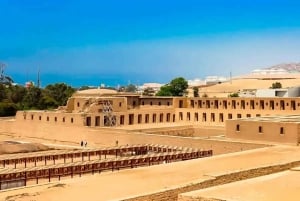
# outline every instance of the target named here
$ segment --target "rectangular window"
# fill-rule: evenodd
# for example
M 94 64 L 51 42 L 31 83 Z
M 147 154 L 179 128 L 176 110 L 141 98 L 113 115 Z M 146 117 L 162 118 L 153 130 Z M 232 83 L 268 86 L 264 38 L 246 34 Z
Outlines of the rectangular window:
M 149 123 L 149 114 L 146 114 L 145 117 L 145 123 Z
M 152 118 L 152 122 L 155 123 L 156 121 L 156 114 L 153 114 Z
M 198 121 L 198 113 L 195 113 L 194 116 L 194 121 Z
M 194 108 L 194 100 L 191 100 L 190 103 L 192 108 Z
M 223 113 L 220 113 L 219 116 L 219 122 L 224 122 Z
M 291 108 L 292 110 L 296 110 L 296 105 L 295 101 L 291 101 Z
M 240 131 L 240 125 L 238 123 L 236 126 L 236 131 Z
M 140 114 L 138 114 L 138 124 L 141 124 L 142 122 L 142 115 Z
M 170 122 L 171 114 L 169 113 L 167 113 L 166 120 L 168 122 Z
M 160 115 L 160 122 L 163 122 L 163 116 L 164 116 L 162 112 Z
M 202 117 L 202 121 L 205 122 L 206 122 L 206 113 L 203 113 Z
M 285 110 L 285 103 L 282 99 L 280 102 L 280 110 Z
M 259 130 L 258 128 L 259 133 L 263 133 L 263 129 L 262 126 L 259 126 Z
M 179 112 L 179 120 L 183 120 L 183 113 L 181 112 Z
M 281 135 L 285 134 L 284 131 L 284 127 L 280 127 L 280 133 Z
M 211 122 L 215 122 L 215 114 L 213 113 L 211 113 Z
M 254 100 L 250 100 L 250 109 L 254 109 L 255 105 L 254 107 Z
M 124 115 L 120 115 L 120 125 L 124 125 L 125 121 L 125 116 Z

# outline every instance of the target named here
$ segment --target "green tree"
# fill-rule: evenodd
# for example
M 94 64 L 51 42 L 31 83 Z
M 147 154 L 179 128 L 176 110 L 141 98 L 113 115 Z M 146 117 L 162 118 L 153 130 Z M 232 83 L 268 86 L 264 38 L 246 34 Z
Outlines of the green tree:
M 17 108 L 15 104 L 14 103 L 6 102 L 0 102 L 0 115 L 1 117 L 6 116 L 14 116 L 16 114 Z
M 23 100 L 22 103 L 24 105 L 24 109 L 40 109 L 40 105 L 39 105 L 41 97 L 42 97 L 42 90 L 40 88 L 33 86 L 32 86 L 28 88 L 27 91 L 26 95 L 25 95 Z
M 229 97 L 239 97 L 239 94 L 237 93 L 232 93 L 227 96 Z
M 8 98 L 10 101 L 16 104 L 21 103 L 23 99 L 27 92 L 25 87 L 18 85 L 14 86 L 11 86 L 9 87 Z
M 171 91 L 174 97 L 175 96 L 182 96 L 186 94 L 186 90 L 188 87 L 188 83 L 183 77 L 179 77 L 174 79 L 170 82 Z
M 166 85 L 162 86 L 158 92 L 157 91 L 156 96 L 173 96 L 172 92 L 171 91 L 171 87 L 169 85 Z
M 155 95 L 160 96 L 182 96 L 186 94 L 187 93 L 186 90 L 188 87 L 188 82 L 182 77 L 178 77 L 174 79 L 170 82 L 170 83 L 161 87 L 159 92 Z
M 136 92 L 137 88 L 135 85 L 131 84 L 130 84 L 125 88 L 125 92 L 129 92 L 134 93 Z
M 64 83 L 57 83 L 55 84 L 51 84 L 46 86 L 43 92 L 43 96 L 44 98 L 50 100 L 51 98 L 54 99 L 50 101 L 53 103 L 56 103 L 56 106 L 59 106 L 66 105 L 68 99 L 75 91 L 75 89 L 70 86 L 69 86 Z
M 155 92 L 153 88 L 149 87 L 145 88 L 142 95 L 147 96 L 153 96 Z
M 6 85 L 2 84 L 0 84 L 0 101 L 2 101 L 7 98 Z
M 280 82 L 276 82 L 271 84 L 273 85 L 269 88 L 274 89 L 282 88 L 282 84 Z
M 193 87 L 193 96 L 195 97 L 199 97 L 199 88 L 197 87 Z

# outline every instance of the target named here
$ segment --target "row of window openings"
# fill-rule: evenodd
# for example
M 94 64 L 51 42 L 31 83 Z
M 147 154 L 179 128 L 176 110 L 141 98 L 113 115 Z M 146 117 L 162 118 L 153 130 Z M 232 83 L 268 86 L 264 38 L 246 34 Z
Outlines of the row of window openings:
M 261 133 L 263 133 L 263 127 L 261 126 L 258 127 L 258 132 Z M 284 127 L 280 127 L 280 134 L 285 134 L 284 129 Z M 238 123 L 236 126 L 236 131 L 240 131 L 241 129 L 240 130 L 240 126 Z
M 133 102 L 133 106 L 136 106 L 136 102 L 134 100 Z M 162 105 L 161 102 L 158 102 L 158 105 L 161 106 Z M 170 102 L 167 102 L 167 106 L 170 106 Z M 145 103 L 146 102 L 142 101 L 142 105 L 145 105 Z M 153 104 L 152 100 L 150 103 L 151 107 Z
M 216 109 L 218 109 L 222 104 L 222 102 L 220 102 L 216 100 L 216 101 L 213 102 L 209 101 L 204 102 L 200 101 L 198 101 L 198 108 L 200 108 L 204 107 L 205 104 L 207 106 L 204 108 L 211 108 L 211 104 Z M 251 100 L 250 103 L 250 109 L 254 109 L 256 104 L 257 107 L 259 104 L 260 109 L 265 109 L 265 105 L 266 107 L 269 105 L 268 102 L 260 101 L 259 103 L 254 101 L 255 100 Z M 270 101 L 270 109 L 275 110 L 275 104 L 277 108 L 279 105 L 278 101 L 277 103 L 276 101 L 276 105 L 274 101 Z M 285 106 L 289 107 L 289 103 L 284 104 L 286 103 L 284 101 L 280 101 L 280 109 L 285 110 Z M 240 109 L 245 109 L 249 104 L 249 102 L 241 101 L 241 105 Z M 240 103 L 235 101 L 232 101 L 231 108 L 233 109 L 237 109 L 237 105 L 238 107 Z M 292 110 L 296 110 L 296 104 L 295 101 L 291 101 L 291 108 Z M 223 108 L 226 109 L 227 109 L 227 105 L 230 106 L 230 102 L 224 101 L 223 102 Z M 192 100 L 191 101 L 191 107 L 193 107 L 194 108 L 197 103 L 196 101 Z M 298 103 L 297 105 L 299 108 L 300 104 L 300 103 Z
M 31 120 L 35 119 L 34 118 L 34 115 L 31 115 Z M 50 119 L 47 115 L 46 120 L 49 121 L 50 121 Z M 74 121 L 74 119 L 72 118 L 70 120 L 72 124 Z M 57 122 L 57 117 L 54 117 L 54 121 Z M 65 117 L 63 117 L 62 120 L 62 122 L 65 122 Z M 39 118 L 40 122 L 42 119 L 42 118 L 40 115 Z M 26 119 L 26 116 L 24 116 L 24 119 Z
M 129 114 L 129 125 L 135 124 L 134 123 L 134 114 Z M 171 122 L 171 115 L 172 114 L 168 113 L 166 115 L 166 122 Z M 152 121 L 153 123 L 157 122 L 157 114 L 153 114 L 152 117 Z M 148 115 L 147 113 L 145 116 L 145 123 L 149 123 L 150 117 L 149 113 Z M 164 122 L 164 114 L 160 114 L 159 117 L 159 122 Z M 137 122 L 138 124 L 142 123 L 142 116 L 140 113 L 138 116 L 138 122 Z M 124 123 L 124 115 L 121 115 L 120 118 L 120 124 L 123 125 Z M 173 114 L 173 118 L 172 121 L 175 122 L 175 114 Z
M 206 122 L 207 120 L 207 115 L 206 113 L 202 113 L 202 121 Z M 221 112 L 219 115 L 219 122 L 223 122 L 224 120 L 224 116 Z M 211 122 L 215 122 L 215 113 L 211 113 Z M 199 120 L 199 116 L 198 113 L 195 113 L 194 116 L 194 120 L 197 121 Z M 190 112 L 187 112 L 187 121 L 190 121 L 191 120 L 191 116 Z M 179 114 L 179 120 L 183 120 L 183 114 L 181 111 Z M 233 117 L 233 115 L 232 114 L 228 114 L 228 119 L 232 119 Z M 242 115 L 241 114 L 237 114 L 237 118 L 242 118 Z M 251 114 L 246 114 L 246 117 L 249 118 L 251 117 Z M 257 114 L 256 117 L 259 117 L 260 115 L 261 114 Z
M 133 101 L 133 106 L 136 106 L 136 101 Z M 78 101 L 77 103 L 77 107 L 80 107 L 80 103 Z M 119 102 L 119 107 L 122 107 L 122 102 Z M 158 105 L 161 106 L 162 105 L 161 102 L 158 102 Z M 167 102 L 167 106 L 170 106 L 170 102 Z M 151 107 L 153 104 L 152 100 L 150 103 Z M 145 105 L 144 101 L 143 100 L 142 105 Z

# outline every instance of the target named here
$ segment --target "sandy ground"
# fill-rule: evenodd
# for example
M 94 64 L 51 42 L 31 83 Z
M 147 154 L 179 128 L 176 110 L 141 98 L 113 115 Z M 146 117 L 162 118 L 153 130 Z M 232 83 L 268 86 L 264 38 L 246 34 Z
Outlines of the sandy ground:
M 21 200 L 28 201 L 32 200 L 41 201 L 64 200 L 70 200 L 77 201 L 87 199 L 91 201 L 95 200 L 99 201 L 104 200 L 120 200 L 123 198 L 156 192 L 161 190 L 189 184 L 201 180 L 205 180 L 217 175 L 264 166 L 268 166 L 273 164 L 284 163 L 292 161 L 299 160 L 300 156 L 300 151 L 299 147 L 285 146 L 276 146 L 223 155 L 215 156 L 210 158 L 206 158 L 160 165 L 133 169 L 118 171 L 120 172 L 110 172 L 102 174 L 96 174 L 92 176 L 87 176 L 80 178 L 61 181 L 59 187 L 54 187 L 56 183 L 42 186 L 32 187 L 16 190 L 4 192 L 0 193 L 0 200 L 8 200 L 9 196 L 13 196 L 15 201 Z
M 33 152 L 40 151 L 44 151 L 49 150 L 51 149 L 47 146 L 43 144 L 37 143 L 24 143 L 13 141 L 0 141 L 0 154 L 5 154 L 22 153 Z
M 212 198 L 229 201 L 280 201 L 286 200 L 291 201 L 298 201 L 300 194 L 299 190 L 300 188 L 300 171 L 285 171 L 282 172 L 265 176 L 232 183 L 224 185 L 214 187 L 192 192 L 182 194 L 182 199 L 192 198 L 195 200 L 202 198 Z

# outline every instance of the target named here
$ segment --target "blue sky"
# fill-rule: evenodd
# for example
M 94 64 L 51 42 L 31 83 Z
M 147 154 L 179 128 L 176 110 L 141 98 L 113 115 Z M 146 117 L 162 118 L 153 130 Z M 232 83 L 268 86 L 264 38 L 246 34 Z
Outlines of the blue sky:
M 158 82 L 165 83 L 178 76 L 182 76 L 187 79 L 202 78 L 211 75 L 229 76 L 230 70 L 233 75 L 245 74 L 254 69 L 287 62 L 300 62 L 300 1 L 284 0 L 161 0 L 109 0 L 105 1 L 77 0 L 0 0 L 0 60 L 8 65 L 5 72 L 14 78 L 16 82 L 23 84 L 26 80 L 36 81 L 38 68 L 40 68 L 42 85 L 58 82 L 65 82 L 74 86 L 107 84 L 113 86 L 131 83 L 140 84 L 147 82 Z

